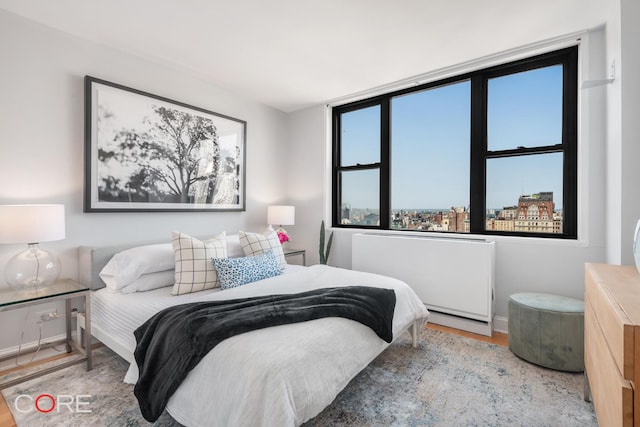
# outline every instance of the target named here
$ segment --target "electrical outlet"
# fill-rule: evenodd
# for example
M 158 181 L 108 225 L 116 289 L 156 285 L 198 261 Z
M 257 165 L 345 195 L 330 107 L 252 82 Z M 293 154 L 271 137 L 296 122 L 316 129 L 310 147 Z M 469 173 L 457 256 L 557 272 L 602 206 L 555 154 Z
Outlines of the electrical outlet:
M 36 314 L 36 318 L 38 322 L 42 321 L 43 322 L 54 320 L 58 318 L 58 314 L 57 309 L 50 309 L 50 310 L 38 312 Z

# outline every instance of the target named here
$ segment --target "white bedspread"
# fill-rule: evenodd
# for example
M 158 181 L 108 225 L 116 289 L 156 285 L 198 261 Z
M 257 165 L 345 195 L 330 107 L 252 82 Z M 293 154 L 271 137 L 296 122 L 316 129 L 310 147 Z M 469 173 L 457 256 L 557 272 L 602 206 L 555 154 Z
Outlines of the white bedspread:
M 357 322 L 340 318 L 325 318 L 307 322 L 273 327 L 238 335 L 220 343 L 196 366 L 169 401 L 167 410 L 179 422 L 188 426 L 285 426 L 299 425 L 320 413 L 359 371 L 368 365 L 388 345 L 369 328 Z M 168 295 L 171 288 L 132 294 L 112 294 L 102 290 L 92 293 L 93 319 L 92 324 L 133 352 L 136 344 L 132 332 L 154 313 L 165 307 L 186 302 L 240 298 L 261 295 L 292 293 L 327 287 L 360 285 L 395 289 L 397 299 L 393 324 L 394 339 L 417 319 L 422 325 L 428 316 L 427 310 L 417 296 L 404 282 L 378 275 L 318 265 L 225 291 L 206 291 L 177 297 Z M 127 375 L 129 382 L 137 378 L 136 363 Z

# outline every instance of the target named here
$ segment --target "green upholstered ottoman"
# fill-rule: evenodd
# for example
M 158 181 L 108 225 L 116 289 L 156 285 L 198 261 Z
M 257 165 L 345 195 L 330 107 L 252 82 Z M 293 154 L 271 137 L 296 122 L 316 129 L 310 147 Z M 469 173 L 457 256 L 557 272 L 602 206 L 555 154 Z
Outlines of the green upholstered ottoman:
M 537 293 L 518 293 L 510 296 L 509 305 L 508 331 L 509 335 L 509 347 L 512 352 L 523 359 L 541 366 L 562 371 L 579 372 L 584 370 L 584 302 L 579 300 L 556 295 Z

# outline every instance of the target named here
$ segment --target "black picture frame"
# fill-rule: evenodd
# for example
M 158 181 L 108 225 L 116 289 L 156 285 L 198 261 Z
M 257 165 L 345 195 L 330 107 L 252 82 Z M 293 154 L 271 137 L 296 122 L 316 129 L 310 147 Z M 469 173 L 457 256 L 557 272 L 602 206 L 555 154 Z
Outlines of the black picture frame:
M 246 198 L 245 177 L 246 122 L 187 104 L 89 76 L 85 76 L 85 187 L 84 212 L 141 212 L 244 211 Z

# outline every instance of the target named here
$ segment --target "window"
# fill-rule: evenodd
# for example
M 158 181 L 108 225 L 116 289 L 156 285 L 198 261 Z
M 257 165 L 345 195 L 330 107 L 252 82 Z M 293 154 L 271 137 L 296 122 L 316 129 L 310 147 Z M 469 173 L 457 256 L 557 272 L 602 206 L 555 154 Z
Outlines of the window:
M 333 226 L 344 227 L 568 238 L 577 238 L 577 46 L 332 108 L 333 109 Z

